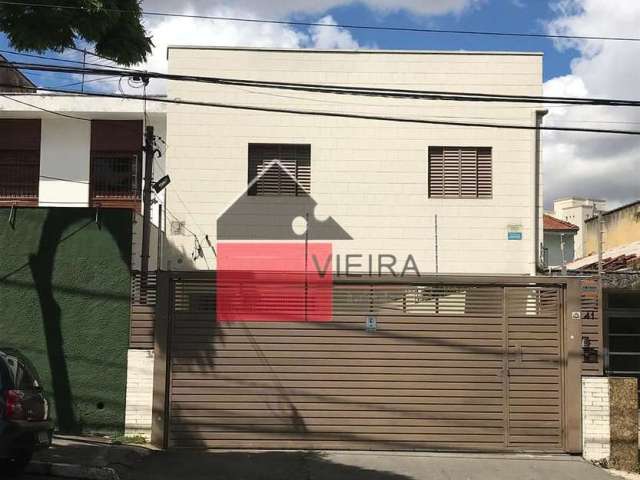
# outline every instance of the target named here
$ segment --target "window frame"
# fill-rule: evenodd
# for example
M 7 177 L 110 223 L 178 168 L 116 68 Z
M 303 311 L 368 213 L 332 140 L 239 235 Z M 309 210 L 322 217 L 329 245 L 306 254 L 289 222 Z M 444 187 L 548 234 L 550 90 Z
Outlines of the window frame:
M 247 170 L 248 174 L 247 179 L 247 196 L 252 197 L 271 197 L 275 198 L 308 196 L 311 192 L 311 144 L 305 143 L 249 143 L 247 149 Z M 284 162 L 295 161 L 295 172 L 290 172 L 295 179 L 295 190 L 292 194 L 280 191 L 280 186 L 281 180 L 278 179 L 278 193 L 268 193 L 260 192 L 259 181 L 260 174 L 259 169 L 261 164 L 268 163 L 277 160 Z M 264 156 L 260 157 L 259 153 L 259 149 L 267 149 L 270 148 L 279 149 L 279 158 L 268 159 Z M 294 153 L 283 154 L 282 149 L 295 149 Z M 306 179 L 301 179 L 300 175 L 306 175 Z M 306 172 L 300 167 L 306 167 Z
M 143 151 L 144 133 L 142 120 L 93 120 L 91 126 L 91 141 L 89 187 L 89 203 L 90 207 L 113 208 L 124 208 L 141 211 L 143 176 Z M 135 174 L 134 188 L 127 194 L 118 193 L 108 194 L 95 192 L 98 181 L 98 169 L 96 163 L 99 159 L 116 161 L 126 158 L 130 159 L 131 169 Z
M 455 146 L 447 145 L 445 146 L 429 146 L 427 150 L 427 197 L 432 199 L 492 200 L 494 195 L 493 180 L 493 146 Z M 458 150 L 458 178 L 456 183 L 447 184 L 447 175 L 451 175 L 447 170 L 447 151 L 451 156 L 451 152 Z M 465 163 L 464 152 L 475 150 L 475 163 L 474 182 L 469 182 L 469 178 L 464 179 L 465 171 L 464 172 Z M 440 149 L 441 165 L 439 173 L 434 167 L 434 158 L 438 153 Z M 475 194 L 464 193 L 474 184 Z M 469 165 L 465 165 L 467 169 L 466 175 L 469 176 Z M 434 176 L 439 175 L 441 179 L 434 180 Z M 457 190 L 456 194 L 448 193 L 453 190 Z M 439 180 L 439 188 L 434 188 Z M 465 159 L 468 163 L 471 158 Z
M 28 119 L 6 118 L 0 120 L 0 128 L 3 132 L 3 138 L 0 142 L 0 170 L 4 169 L 8 172 L 10 168 L 15 167 L 14 184 L 10 185 L 8 179 L 5 184 L 0 185 L 0 206 L 38 206 L 39 194 L 41 156 L 42 119 Z M 16 188 L 20 168 L 29 173 L 25 178 L 29 176 L 29 183 L 20 188 Z M 11 156 L 16 157 L 23 156 L 22 160 L 8 161 Z M 11 177 L 3 174 L 0 178 L 0 182 Z M 10 186 L 14 187 L 14 193 L 9 192 Z

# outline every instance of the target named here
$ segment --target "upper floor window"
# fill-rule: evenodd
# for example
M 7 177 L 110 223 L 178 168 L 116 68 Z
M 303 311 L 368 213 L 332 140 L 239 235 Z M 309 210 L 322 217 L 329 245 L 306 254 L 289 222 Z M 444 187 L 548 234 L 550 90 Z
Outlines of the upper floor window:
M 249 187 L 248 194 L 254 196 L 297 196 L 309 194 L 311 184 L 311 147 L 307 144 L 249 144 L 249 173 L 248 177 Z
M 7 205 L 36 205 L 38 201 L 40 166 L 41 121 L 37 119 L 0 119 L 0 203 Z
M 138 208 L 140 206 L 142 175 L 142 161 L 143 125 L 141 121 L 133 120 L 93 120 L 91 128 L 91 156 L 90 195 L 92 205 Z
M 429 198 L 492 198 L 492 147 L 430 147 L 428 154 L 428 174 Z

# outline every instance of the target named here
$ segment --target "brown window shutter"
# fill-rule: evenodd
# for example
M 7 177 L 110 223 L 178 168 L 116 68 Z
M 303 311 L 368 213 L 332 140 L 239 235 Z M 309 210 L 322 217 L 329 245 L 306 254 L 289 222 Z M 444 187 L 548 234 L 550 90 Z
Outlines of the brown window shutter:
M 309 192 L 311 179 L 310 145 L 270 144 L 249 144 L 249 180 L 250 186 L 248 194 L 260 196 L 299 196 Z
M 26 204 L 37 203 L 39 191 L 40 168 L 41 128 L 41 119 L 0 119 L 0 202 L 15 204 Z
M 444 149 L 440 147 L 434 147 L 429 150 L 429 167 L 428 165 L 429 173 L 429 196 L 433 198 L 439 198 L 444 196 Z
M 428 155 L 428 168 L 429 198 L 490 198 L 492 194 L 492 151 L 490 147 L 430 147 Z
M 478 148 L 478 198 L 492 198 L 492 152 L 491 148 Z

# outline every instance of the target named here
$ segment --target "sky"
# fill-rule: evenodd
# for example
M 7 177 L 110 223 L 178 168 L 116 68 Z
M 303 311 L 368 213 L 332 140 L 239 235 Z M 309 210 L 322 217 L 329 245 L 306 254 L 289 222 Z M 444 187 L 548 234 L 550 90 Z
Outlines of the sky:
M 143 68 L 155 71 L 166 71 L 166 46 L 172 44 L 280 47 L 295 48 L 370 48 L 381 49 L 539 51 L 544 53 L 544 90 L 546 95 L 582 96 L 639 99 L 640 71 L 640 42 L 624 42 L 585 40 L 567 40 L 351 30 L 335 27 L 299 27 L 157 17 L 147 17 L 145 25 L 157 47 Z M 150 11 L 289 20 L 338 24 L 358 24 L 428 28 L 563 34 L 589 36 L 621 36 L 640 37 L 640 0 L 499 0 L 143 0 L 143 8 Z M 574 195 L 606 199 L 613 208 L 640 198 L 640 137 L 564 132 L 544 132 L 543 161 L 545 207 L 550 208 L 555 198 Z M 640 129 L 640 109 L 604 107 L 552 107 L 544 124 L 600 128 Z M 58 74 L 28 74 L 40 86 L 66 86 L 80 79 Z M 93 88 L 117 90 L 117 81 L 93 82 Z M 0 35 L 0 49 L 10 49 L 6 39 Z M 64 53 L 63 58 L 78 58 L 78 52 Z

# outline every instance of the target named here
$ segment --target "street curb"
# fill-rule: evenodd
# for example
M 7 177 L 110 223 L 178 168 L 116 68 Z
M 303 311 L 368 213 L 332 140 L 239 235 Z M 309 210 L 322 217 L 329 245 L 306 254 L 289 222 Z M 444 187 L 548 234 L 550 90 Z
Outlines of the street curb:
M 113 468 L 105 467 L 96 467 L 71 464 L 40 462 L 31 462 L 25 469 L 26 473 L 38 475 L 47 475 L 57 477 L 90 480 L 120 480 L 118 474 Z

